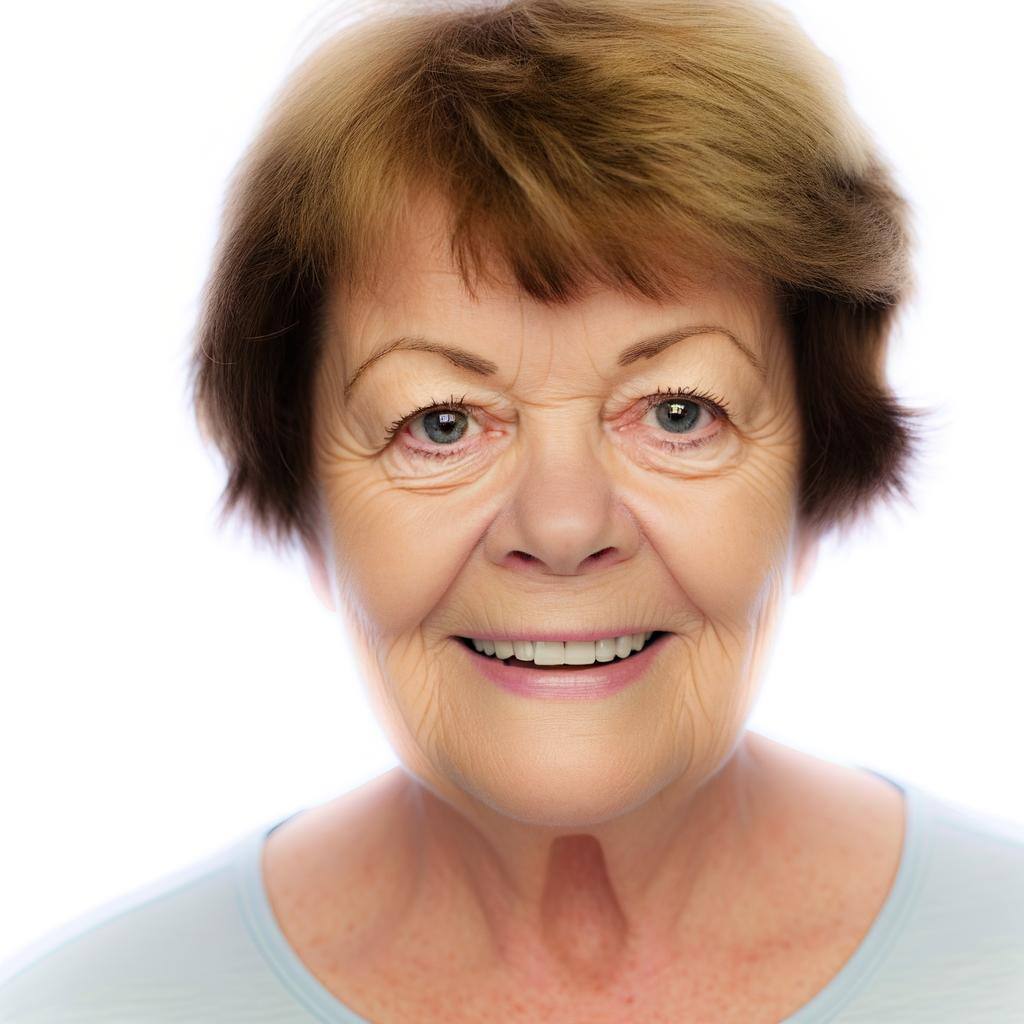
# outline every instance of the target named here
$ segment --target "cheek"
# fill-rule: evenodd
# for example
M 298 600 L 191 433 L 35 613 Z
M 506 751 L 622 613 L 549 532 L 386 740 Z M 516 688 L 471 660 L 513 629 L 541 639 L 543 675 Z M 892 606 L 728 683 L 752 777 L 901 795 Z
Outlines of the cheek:
M 781 465 L 768 469 L 747 463 L 730 477 L 707 482 L 707 489 L 682 486 L 648 510 L 646 526 L 670 576 L 682 590 L 682 604 L 699 621 L 711 622 L 734 636 L 745 637 L 763 624 L 774 594 L 778 598 L 787 563 L 795 504 L 795 480 L 790 465 Z
M 364 465 L 347 470 L 339 460 L 325 479 L 325 492 L 332 524 L 339 588 L 373 638 L 397 638 L 416 630 L 446 598 L 479 538 L 486 512 L 471 494 L 456 487 L 449 495 L 419 493 L 399 488 Z

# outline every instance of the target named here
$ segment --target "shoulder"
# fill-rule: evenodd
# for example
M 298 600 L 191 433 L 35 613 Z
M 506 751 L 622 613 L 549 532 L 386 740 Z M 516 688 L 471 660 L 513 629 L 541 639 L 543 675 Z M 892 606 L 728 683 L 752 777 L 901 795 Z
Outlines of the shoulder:
M 914 810 L 919 817 L 917 858 L 920 864 L 920 910 L 948 932 L 966 938 L 980 946 L 1012 951 L 1024 972 L 1024 822 L 993 815 L 916 788 Z
M 876 916 L 837 975 L 806 1012 L 793 1018 L 794 1024 L 827 1019 L 842 1024 L 984 1021 L 996 1024 L 1024 1021 L 1024 823 L 980 811 L 905 780 L 868 770 L 903 792 L 901 848 L 897 860 L 883 857 L 888 878 Z M 859 837 L 874 832 L 889 837 L 890 801 L 878 799 L 878 789 L 860 772 L 855 780 L 827 764 L 815 766 L 813 787 L 798 791 L 810 825 L 799 833 L 817 857 L 819 822 L 828 821 L 830 837 L 839 837 L 846 854 L 837 861 L 841 874 L 870 874 L 877 847 Z M 842 828 L 835 828 L 837 807 L 843 807 Z M 879 849 L 892 848 L 888 837 Z
M 404 771 L 390 771 L 326 803 L 303 810 L 272 831 L 264 845 L 262 860 L 263 889 L 277 928 L 305 962 L 327 975 L 356 960 L 365 967 L 375 949 L 390 959 L 393 941 L 392 927 L 404 921 L 419 882 L 416 841 L 413 826 L 417 796 Z
M 908 1000 L 925 1002 L 938 1020 L 1024 1021 L 1024 823 L 994 816 L 944 798 L 917 787 L 908 787 L 909 812 L 916 817 L 908 834 L 908 846 L 887 912 L 884 956 L 868 990 L 871 1005 L 906 1006 Z
M 236 859 L 250 836 L 231 843 L 215 854 L 102 905 L 52 931 L 0 965 L 0 1020 L 5 1024 L 103 1024 L 176 1021 L 238 1021 L 258 1019 L 261 1011 L 254 1003 L 247 1006 L 239 987 L 259 978 L 260 960 L 249 938 L 239 905 L 236 882 Z

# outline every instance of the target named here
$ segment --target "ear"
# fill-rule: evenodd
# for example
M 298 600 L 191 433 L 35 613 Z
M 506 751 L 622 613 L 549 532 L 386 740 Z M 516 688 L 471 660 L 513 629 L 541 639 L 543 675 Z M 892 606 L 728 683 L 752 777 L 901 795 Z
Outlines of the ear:
M 313 545 L 307 543 L 304 547 L 304 554 L 308 577 L 316 595 L 329 612 L 336 612 L 336 606 L 332 593 L 326 557 L 322 548 L 319 544 Z
M 803 590 L 815 567 L 820 547 L 820 536 L 809 530 L 801 529 L 798 534 L 794 559 L 794 568 L 792 584 L 792 593 L 796 594 Z

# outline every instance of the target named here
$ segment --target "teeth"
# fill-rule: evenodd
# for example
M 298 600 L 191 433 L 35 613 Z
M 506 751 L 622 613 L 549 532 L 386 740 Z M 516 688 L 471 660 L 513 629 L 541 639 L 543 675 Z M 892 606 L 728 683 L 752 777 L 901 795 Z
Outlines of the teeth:
M 471 639 L 473 646 L 479 653 L 494 656 L 501 660 L 513 657 L 523 661 L 532 661 L 538 665 L 589 665 L 598 662 L 611 662 L 617 657 L 621 659 L 634 652 L 641 650 L 653 634 L 653 630 L 594 641 L 547 642 L 543 641 L 498 641 Z

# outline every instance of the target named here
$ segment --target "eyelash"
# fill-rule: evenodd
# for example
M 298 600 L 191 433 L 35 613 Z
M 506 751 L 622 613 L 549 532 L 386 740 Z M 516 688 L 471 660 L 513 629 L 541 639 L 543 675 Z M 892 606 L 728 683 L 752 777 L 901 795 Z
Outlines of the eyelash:
M 673 397 L 683 398 L 694 401 L 724 419 L 731 419 L 729 409 L 724 399 L 711 393 L 677 387 L 664 390 L 660 389 L 642 399 L 646 404 L 645 412 Z M 390 442 L 402 427 L 416 418 L 429 412 L 454 410 L 470 413 L 476 408 L 465 403 L 465 395 L 458 399 L 452 394 L 447 402 L 434 401 L 393 422 L 386 430 L 385 442 Z M 698 448 L 714 439 L 715 435 L 710 435 L 696 442 L 674 442 L 655 439 L 654 443 L 669 451 L 690 450 Z M 456 453 L 443 451 L 429 452 L 414 450 L 415 455 L 430 458 L 447 458 Z

